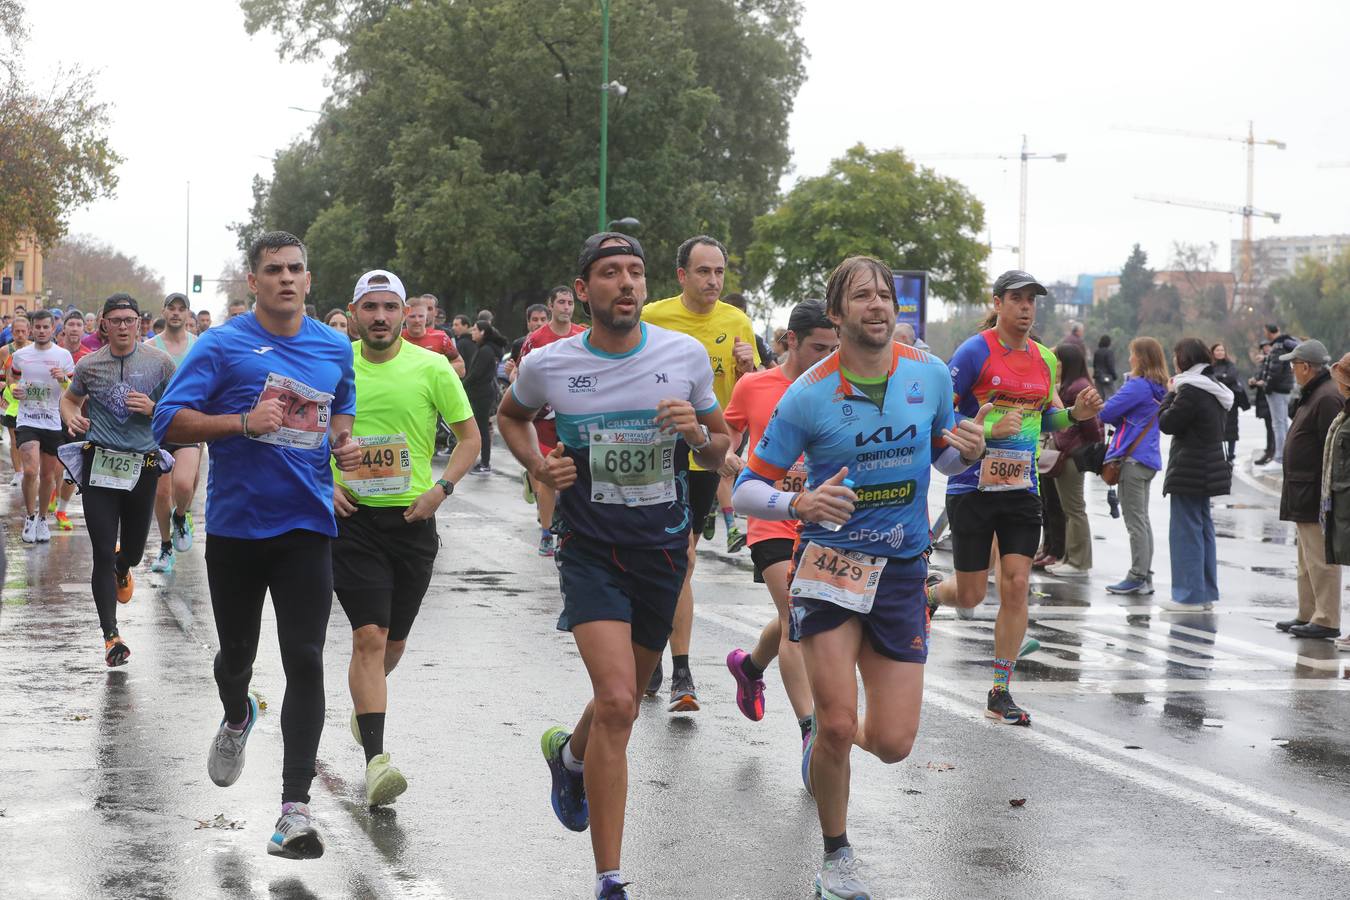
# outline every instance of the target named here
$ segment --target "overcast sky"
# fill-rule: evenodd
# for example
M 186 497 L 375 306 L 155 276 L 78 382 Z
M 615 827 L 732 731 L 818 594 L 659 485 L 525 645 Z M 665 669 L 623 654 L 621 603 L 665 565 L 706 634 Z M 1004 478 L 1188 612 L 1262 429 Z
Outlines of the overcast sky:
M 1066 162 L 1031 162 L 1026 266 L 1043 281 L 1118 268 L 1137 240 L 1157 267 L 1166 264 L 1173 241 L 1217 243 L 1216 266 L 1229 265 L 1229 240 L 1241 236 L 1241 216 L 1141 202 L 1133 194 L 1148 193 L 1242 205 L 1245 191 L 1245 146 L 1235 143 L 1119 131 L 1134 126 L 1241 135 L 1253 119 L 1258 137 L 1286 141 L 1289 149 L 1257 148 L 1255 206 L 1284 214 L 1279 225 L 1258 218 L 1256 236 L 1350 232 L 1350 167 L 1320 168 L 1318 163 L 1350 163 L 1350 94 L 1345 91 L 1350 5 L 1342 2 L 1100 3 L 921 3 L 896 0 L 807 0 L 803 33 L 811 55 L 790 128 L 795 170 L 783 185 L 823 172 L 831 159 L 859 140 L 874 148 L 902 147 L 912 155 L 1018 153 L 1023 132 L 1033 152 L 1069 154 Z M 89 0 L 29 0 L 29 76 L 40 82 L 57 63 L 99 69 L 99 94 L 113 102 L 112 144 L 124 157 L 117 196 L 74 214 L 71 230 L 102 238 L 163 274 L 169 290 L 184 287 L 184 189 L 192 181 L 190 271 L 212 279 L 236 250 L 227 226 L 247 214 L 252 175 L 270 172 L 269 155 L 307 130 L 313 116 L 287 107 L 318 108 L 327 94 L 324 66 L 278 62 L 270 36 L 247 37 L 236 0 L 140 0 L 128 5 Z M 1017 244 L 1019 161 L 926 159 L 922 162 L 964 182 L 984 204 L 994 245 Z M 997 249 L 989 260 L 991 274 L 1016 265 L 1015 254 Z

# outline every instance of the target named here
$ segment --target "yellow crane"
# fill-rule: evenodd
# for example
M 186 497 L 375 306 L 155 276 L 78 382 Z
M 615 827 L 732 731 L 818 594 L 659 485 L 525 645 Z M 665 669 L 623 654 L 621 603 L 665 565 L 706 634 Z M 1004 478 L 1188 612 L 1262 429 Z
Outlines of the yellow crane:
M 1246 202 L 1241 206 L 1160 197 L 1152 195 L 1136 195 L 1137 199 L 1212 210 L 1243 215 L 1243 227 L 1241 269 L 1239 281 L 1242 301 L 1247 301 L 1251 297 L 1253 273 L 1252 255 L 1252 219 L 1256 216 L 1269 218 L 1278 224 L 1280 214 L 1256 209 L 1254 205 L 1254 184 L 1255 150 L 1257 145 L 1271 146 L 1281 150 L 1287 147 L 1284 142 L 1272 139 L 1255 139 L 1253 125 L 1250 120 L 1246 136 L 1191 131 L 1176 129 L 1144 127 L 1124 127 L 1119 130 L 1143 133 L 1242 143 L 1246 146 L 1247 171 L 1246 176 Z M 1235 295 L 1235 304 L 1239 301 Z

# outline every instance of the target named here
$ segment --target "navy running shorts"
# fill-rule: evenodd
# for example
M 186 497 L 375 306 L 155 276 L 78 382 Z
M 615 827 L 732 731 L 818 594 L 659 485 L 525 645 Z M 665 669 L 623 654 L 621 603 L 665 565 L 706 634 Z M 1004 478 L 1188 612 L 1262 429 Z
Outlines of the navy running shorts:
M 570 531 L 561 537 L 556 557 L 564 608 L 557 624 L 558 630 L 571 631 L 575 626 L 594 621 L 625 621 L 631 625 L 632 642 L 651 650 L 663 650 L 673 627 L 673 618 L 688 564 L 687 554 L 683 548 L 674 550 L 621 547 L 600 542 Z

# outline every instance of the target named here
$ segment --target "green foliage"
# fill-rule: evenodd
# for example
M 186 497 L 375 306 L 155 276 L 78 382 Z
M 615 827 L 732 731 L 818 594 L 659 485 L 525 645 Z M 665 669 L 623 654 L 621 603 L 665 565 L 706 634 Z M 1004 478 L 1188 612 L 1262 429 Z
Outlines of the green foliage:
M 347 287 L 332 280 L 375 266 L 391 266 L 416 292 L 435 292 L 453 308 L 489 306 L 513 322 L 512 308 L 537 300 L 550 285 L 571 279 L 580 242 L 594 230 L 598 196 L 600 13 L 596 0 L 486 0 L 457 3 L 357 2 L 341 6 L 323 0 L 243 0 L 249 31 L 267 28 L 289 34 L 284 54 L 313 55 L 328 40 L 337 41 L 335 91 L 310 139 L 278 153 L 271 181 L 257 186 L 248 221 L 236 226 L 242 246 L 261 229 L 282 227 L 304 237 L 315 265 L 317 303 L 333 303 Z M 735 247 L 747 243 L 754 218 L 770 206 L 788 162 L 787 117 L 803 75 L 799 0 L 632 0 L 612 7 L 610 77 L 628 87 L 628 95 L 610 101 L 609 215 L 642 220 L 637 233 L 648 253 L 649 291 L 654 298 L 675 292 L 674 249 L 691 234 L 711 232 Z M 338 216 L 355 217 L 359 225 L 340 226 Z
M 1277 281 L 1271 286 L 1277 301 L 1277 309 L 1288 333 L 1321 340 L 1335 359 L 1350 349 L 1350 249 L 1328 263 L 1308 256 L 1298 262 L 1293 275 Z
M 989 251 L 978 235 L 983 226 L 983 206 L 958 182 L 917 166 L 899 150 L 871 151 L 859 144 L 832 162 L 827 174 L 800 181 L 777 208 L 755 221 L 755 239 L 746 256 L 752 283 L 764 283 L 774 301 L 784 304 L 823 295 L 829 272 L 847 256 L 859 254 L 875 256 L 894 268 L 929 270 L 931 294 L 952 304 L 970 306 L 984 301 L 985 281 L 982 265 Z

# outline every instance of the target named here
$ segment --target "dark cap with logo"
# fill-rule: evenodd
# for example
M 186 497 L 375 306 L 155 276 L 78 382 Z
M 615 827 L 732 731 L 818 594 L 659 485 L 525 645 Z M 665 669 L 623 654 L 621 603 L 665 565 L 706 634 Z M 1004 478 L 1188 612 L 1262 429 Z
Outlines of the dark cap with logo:
M 645 262 L 645 256 L 641 245 L 635 238 L 619 232 L 603 232 L 592 235 L 586 239 L 578 259 L 578 276 L 585 279 L 591 265 L 600 259 L 613 256 L 626 255 L 636 256 Z M 610 240 L 623 241 L 627 246 L 616 244 L 608 246 L 600 246 Z
M 118 293 L 113 294 L 106 299 L 101 313 L 105 316 L 110 312 L 121 309 L 127 309 L 131 310 L 139 315 L 140 311 L 136 300 L 126 293 Z
M 993 295 L 1000 296 L 1010 290 L 1015 290 L 1028 287 L 1034 287 L 1036 295 L 1044 295 L 1048 293 L 1045 287 L 1041 284 L 1028 273 L 1020 270 L 1009 270 L 1000 275 L 993 285 Z

